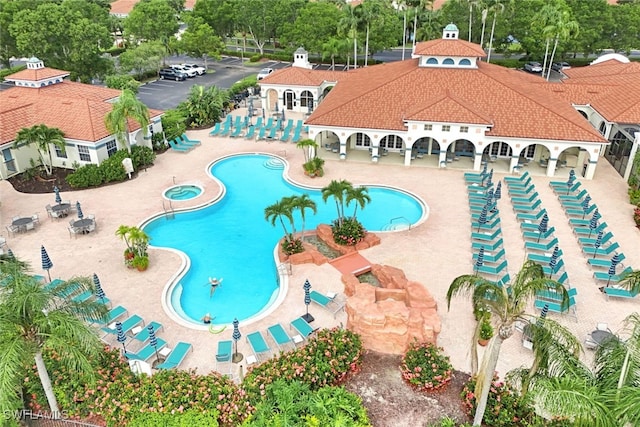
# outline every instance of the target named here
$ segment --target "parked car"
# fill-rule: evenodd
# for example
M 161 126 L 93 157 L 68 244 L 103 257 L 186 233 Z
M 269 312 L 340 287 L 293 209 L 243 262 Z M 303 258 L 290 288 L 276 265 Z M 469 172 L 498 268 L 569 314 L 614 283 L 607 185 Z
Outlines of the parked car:
M 272 68 L 264 68 L 262 69 L 261 69 L 257 76 L 257 80 L 262 80 L 274 71 Z
M 195 75 L 199 75 L 195 69 L 188 68 L 183 65 L 171 65 L 171 68 L 185 74 L 189 77 L 191 78 L 197 76 Z
M 526 71 L 527 71 L 531 73 L 541 73 L 542 71 L 542 65 L 538 62 L 529 62 L 524 65 L 525 72 Z
M 187 79 L 187 75 L 184 73 L 175 69 L 171 68 L 167 68 L 165 69 L 161 69 L 159 72 L 160 79 L 169 79 L 179 81 L 183 81 Z
M 572 67 L 566 62 L 553 62 L 551 66 L 552 70 L 559 72 L 560 72 L 563 70 L 569 69 Z
M 206 73 L 206 69 L 203 67 L 197 64 L 184 63 L 180 65 L 187 69 L 195 70 L 198 76 L 199 75 L 203 75 Z

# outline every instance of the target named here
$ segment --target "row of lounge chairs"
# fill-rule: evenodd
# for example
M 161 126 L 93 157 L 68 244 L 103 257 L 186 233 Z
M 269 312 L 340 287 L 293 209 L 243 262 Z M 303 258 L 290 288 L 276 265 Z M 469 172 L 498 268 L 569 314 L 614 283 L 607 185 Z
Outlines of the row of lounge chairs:
M 186 134 L 182 134 L 182 135 L 172 140 L 167 141 L 171 150 L 173 151 L 185 153 L 190 151 L 197 146 L 201 145 L 201 141 L 197 140 L 193 140 L 189 138 Z
M 474 273 L 483 276 L 489 280 L 493 280 L 502 286 L 507 284 L 510 280 L 502 236 L 501 222 L 497 205 L 492 195 L 496 187 L 489 181 L 487 173 L 483 172 L 479 173 L 465 173 L 464 176 L 467 186 L 471 219 L 472 260 Z
M 303 342 L 316 331 L 304 318 L 300 317 L 290 322 L 291 329 L 295 334 L 287 331 L 282 324 L 277 323 L 268 327 L 266 332 L 277 349 L 281 352 L 287 351 L 295 349 L 296 345 Z M 246 335 L 246 339 L 252 351 L 252 355 L 248 356 L 246 360 L 247 364 L 251 364 L 264 361 L 271 357 L 273 353 L 272 347 L 268 344 L 265 333 L 261 331 L 255 331 Z M 232 350 L 233 344 L 232 340 L 222 340 L 218 342 L 216 356 L 217 370 L 224 373 L 228 373 L 229 365 L 233 357 Z
M 597 281 L 606 283 L 602 290 L 607 298 L 611 297 L 626 298 L 635 298 L 638 294 L 623 288 L 618 285 L 625 275 L 634 270 L 629 266 L 625 266 L 623 262 L 626 258 L 619 245 L 614 239 L 613 233 L 607 227 L 607 223 L 603 221 L 596 204 L 592 200 L 586 189 L 582 187 L 580 181 L 551 181 L 550 186 L 556 194 L 568 218 L 568 222 L 571 226 L 589 266 L 594 270 L 593 276 Z
M 549 311 L 561 314 L 568 314 L 576 315 L 576 303 L 577 289 L 571 287 L 568 280 L 568 275 L 564 267 L 563 254 L 555 234 L 555 228 L 550 225 L 548 214 L 527 171 L 521 177 L 509 177 L 505 180 L 512 203 L 517 213 L 521 214 L 518 218 L 524 241 L 527 259 L 531 260 L 541 265 L 545 274 L 565 286 L 569 295 L 569 306 L 562 306 L 562 295 L 551 288 L 546 291 L 538 292 L 535 297 L 534 306 L 541 311 L 545 308 Z
M 235 122 L 232 115 L 228 115 L 224 122 L 218 122 L 208 135 L 213 136 L 228 136 L 232 138 L 239 138 L 261 140 L 279 140 L 283 142 L 288 142 L 297 143 L 301 138 L 301 132 L 308 132 L 308 127 L 303 126 L 303 121 L 290 119 L 285 124 L 281 118 L 276 119 L 270 118 L 264 123 L 262 117 L 258 117 L 256 124 L 251 124 L 250 117 L 235 116 Z

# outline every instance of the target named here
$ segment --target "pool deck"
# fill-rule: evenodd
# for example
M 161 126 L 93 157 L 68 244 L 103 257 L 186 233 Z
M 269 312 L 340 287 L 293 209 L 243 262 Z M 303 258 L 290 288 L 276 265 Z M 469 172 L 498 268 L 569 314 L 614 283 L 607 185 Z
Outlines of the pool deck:
M 148 322 L 155 320 L 165 325 L 159 333 L 171 346 L 180 340 L 194 344 L 194 351 L 183 361 L 182 368 L 196 368 L 201 374 L 215 369 L 215 354 L 218 339 L 231 339 L 231 327 L 218 334 L 183 327 L 171 320 L 162 308 L 161 293 L 182 261 L 176 253 L 150 248 L 150 265 L 146 273 L 128 269 L 123 264 L 124 243 L 114 234 L 119 225 L 139 225 L 146 219 L 163 211 L 162 191 L 175 184 L 199 184 L 205 192 L 196 199 L 172 202 L 175 208 L 193 206 L 218 197 L 221 188 L 207 174 L 207 167 L 215 159 L 235 153 L 273 153 L 286 159 L 290 166 L 288 174 L 294 181 L 321 188 L 334 179 L 347 179 L 355 184 L 378 184 L 396 186 L 416 194 L 429 204 L 430 214 L 426 222 L 407 231 L 380 234 L 382 243 L 361 253 L 369 262 L 394 266 L 404 270 L 408 278 L 424 284 L 437 300 L 443 328 L 438 342 L 451 357 L 454 367 L 467 372 L 470 368 L 470 344 L 474 323 L 469 300 L 462 297 L 455 300 L 447 312 L 445 294 L 453 278 L 473 271 L 467 194 L 462 170 L 421 167 L 405 167 L 391 159 L 381 158 L 379 165 L 368 162 L 366 153 L 354 153 L 348 161 L 339 161 L 336 155 L 320 149 L 318 154 L 326 159 L 324 178 L 309 178 L 302 173 L 303 153 L 291 143 L 210 137 L 207 130 L 188 132 L 190 138 L 202 140 L 202 145 L 187 153 L 169 151 L 158 157 L 154 165 L 130 181 L 97 189 L 61 193 L 62 200 L 81 201 L 84 214 L 96 214 L 98 232 L 70 239 L 67 219 L 51 220 L 46 216 L 45 205 L 54 203 L 54 194 L 28 195 L 16 193 L 8 182 L 0 181 L 0 223 L 4 228 L 13 216 L 39 214 L 41 223 L 37 230 L 6 237 L 8 245 L 18 257 L 30 262 L 34 273 L 43 275 L 40 265 L 40 245 L 44 245 L 53 263 L 52 277 L 66 278 L 97 273 L 108 297 L 114 305 L 122 305 Z M 607 322 L 613 331 L 620 330 L 623 318 L 639 309 L 638 299 L 607 299 L 600 292 L 557 199 L 551 190 L 546 176 L 534 176 L 533 181 L 556 231 L 571 285 L 577 288 L 577 319 L 549 314 L 571 329 L 581 340 L 600 322 Z M 640 269 L 640 232 L 634 225 L 625 183 L 604 158 L 599 163 L 594 181 L 582 181 L 626 256 L 625 264 Z M 244 337 L 255 330 L 265 331 L 268 326 L 280 321 L 289 331 L 288 322 L 305 313 L 302 285 L 307 278 L 317 292 L 343 292 L 338 269 L 326 265 L 293 265 L 287 294 L 283 302 L 267 318 L 248 324 L 242 321 L 240 328 L 243 338 L 239 342 L 239 351 L 247 356 L 250 349 Z M 518 271 L 525 257 L 522 237 L 506 190 L 499 204 L 504 243 L 511 276 Z M 503 345 L 498 367 L 501 374 L 512 368 L 532 363 L 531 351 L 522 347 L 518 332 Z M 341 311 L 336 318 L 312 304 L 308 309 L 316 319 L 313 327 L 330 327 L 346 324 L 346 315 Z M 494 173 L 494 183 L 505 175 Z M 288 118 L 300 118 L 294 112 Z M 238 227 L 242 227 L 242 218 L 238 218 Z

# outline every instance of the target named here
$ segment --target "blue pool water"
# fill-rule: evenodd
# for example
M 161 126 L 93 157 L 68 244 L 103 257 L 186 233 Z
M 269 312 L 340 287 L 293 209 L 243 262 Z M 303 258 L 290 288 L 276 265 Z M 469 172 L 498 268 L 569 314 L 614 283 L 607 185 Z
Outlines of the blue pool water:
M 188 200 L 194 198 L 198 196 L 202 193 L 202 189 L 194 185 L 178 185 L 180 186 L 175 186 L 168 189 L 164 192 L 164 196 L 172 200 Z
M 214 204 L 194 211 L 177 213 L 174 219 L 156 218 L 143 227 L 150 236 L 152 246 L 171 247 L 183 251 L 191 260 L 190 268 L 174 291 L 173 299 L 175 308 L 189 319 L 199 323 L 205 312 L 215 316 L 213 324 L 228 324 L 236 317 L 240 320 L 256 315 L 278 294 L 278 276 L 273 256 L 274 247 L 284 234 L 278 221 L 275 227 L 265 220 L 264 209 L 285 196 L 307 194 L 317 203 L 317 215 L 307 209 L 305 230 L 313 229 L 320 223 L 330 223 L 337 215 L 335 204 L 331 198 L 324 204 L 319 190 L 304 189 L 293 185 L 284 180 L 282 167 L 277 159 L 266 155 L 239 155 L 226 158 L 212 165 L 210 172 L 226 186 L 225 196 Z M 389 230 L 392 218 L 403 217 L 413 225 L 423 217 L 423 205 L 408 193 L 381 187 L 369 187 L 371 202 L 362 210 L 358 209 L 357 217 L 369 231 Z M 224 278 L 211 298 L 208 277 Z M 353 204 L 345 210 L 350 217 L 353 213 Z M 298 231 L 302 222 L 297 218 Z

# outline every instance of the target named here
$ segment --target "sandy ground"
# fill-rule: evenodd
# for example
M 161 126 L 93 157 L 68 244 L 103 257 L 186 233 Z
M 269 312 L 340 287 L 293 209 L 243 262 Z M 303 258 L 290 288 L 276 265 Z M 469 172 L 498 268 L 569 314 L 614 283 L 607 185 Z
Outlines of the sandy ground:
M 327 157 L 324 177 L 313 179 L 302 174 L 303 152 L 290 143 L 208 137 L 208 131 L 188 132 L 190 138 L 202 140 L 202 145 L 188 153 L 168 152 L 158 157 L 153 167 L 140 173 L 134 180 L 102 188 L 61 194 L 64 200 L 81 201 L 84 214 L 95 213 L 98 223 L 98 232 L 70 239 L 66 220 L 49 220 L 44 207 L 54 202 L 53 194 L 27 195 L 15 192 L 8 182 L 0 181 L 0 224 L 7 225 L 13 216 L 39 214 L 42 225 L 35 231 L 6 237 L 9 246 L 17 256 L 30 262 L 35 273 L 41 274 L 40 245 L 45 246 L 53 262 L 52 277 L 68 278 L 74 275 L 98 274 L 108 296 L 115 305 L 122 305 L 148 322 L 155 319 L 165 325 L 160 335 L 172 345 L 179 341 L 194 343 L 194 349 L 181 366 L 205 373 L 216 368 L 214 356 L 218 339 L 231 339 L 231 327 L 219 334 L 184 327 L 172 320 L 164 311 L 161 302 L 162 291 L 179 269 L 182 261 L 176 253 L 152 248 L 150 269 L 142 273 L 125 268 L 122 261 L 124 245 L 114 233 L 119 226 L 141 224 L 149 217 L 163 212 L 162 191 L 175 183 L 197 183 L 204 187 L 205 193 L 194 201 L 174 202 L 174 208 L 193 206 L 218 197 L 220 188 L 206 173 L 209 164 L 216 159 L 233 153 L 260 152 L 277 154 L 289 162 L 288 176 L 293 180 L 308 185 L 322 187 L 334 179 L 347 179 L 356 184 L 378 184 L 393 185 L 417 194 L 430 206 L 429 218 L 423 223 L 406 231 L 380 234 L 383 243 L 362 253 L 371 262 L 396 266 L 404 270 L 409 279 L 423 283 L 438 301 L 443 326 L 438 342 L 451 357 L 454 368 L 464 371 L 470 370 L 470 347 L 473 325 L 470 301 L 459 297 L 448 311 L 445 298 L 448 286 L 455 277 L 473 272 L 467 193 L 462 170 L 402 166 L 394 162 L 375 164 L 353 160 L 342 161 L 321 149 L 319 155 Z M 620 330 L 623 318 L 638 308 L 638 300 L 607 300 L 600 292 L 557 199 L 548 185 L 549 178 L 535 175 L 534 180 L 543 205 L 549 211 L 550 225 L 555 227 L 571 285 L 577 288 L 577 319 L 552 315 L 582 339 L 600 322 L 607 322 L 612 330 Z M 638 266 L 640 257 L 639 232 L 634 225 L 625 182 L 605 160 L 600 160 L 594 180 L 583 182 L 626 256 L 625 265 Z M 293 266 L 286 297 L 270 314 L 261 320 L 241 323 L 243 335 L 256 330 L 263 330 L 277 321 L 287 325 L 290 320 L 304 313 L 302 284 L 308 277 L 316 290 L 341 292 L 343 288 L 337 271 L 330 266 Z M 517 272 L 525 257 L 522 236 L 506 192 L 499 203 L 505 249 L 511 275 Z M 500 373 L 531 362 L 531 352 L 522 347 L 519 333 L 503 345 L 498 368 Z M 315 325 L 328 327 L 347 323 L 343 311 L 335 318 L 312 305 L 310 310 L 316 318 Z M 238 350 L 248 356 L 250 350 L 243 337 Z M 494 183 L 502 177 L 494 174 Z

